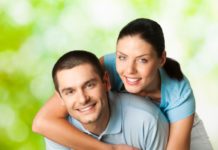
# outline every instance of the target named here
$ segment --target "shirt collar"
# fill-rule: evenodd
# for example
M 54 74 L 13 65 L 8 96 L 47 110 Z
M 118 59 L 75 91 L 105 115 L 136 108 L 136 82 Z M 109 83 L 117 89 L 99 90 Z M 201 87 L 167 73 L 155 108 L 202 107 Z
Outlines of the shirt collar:
M 108 124 L 105 130 L 102 134 L 116 134 L 121 132 L 122 122 L 122 117 L 121 104 L 119 98 L 119 94 L 114 92 L 109 92 L 109 97 L 110 111 L 111 109 L 110 119 Z
M 75 119 L 71 117 L 68 118 L 69 121 L 75 126 L 82 131 L 94 137 L 95 138 L 100 139 L 105 135 L 116 134 L 121 132 L 122 122 L 122 117 L 121 104 L 119 98 L 119 94 L 114 92 L 110 92 L 109 91 L 108 96 L 109 94 L 108 99 L 110 107 L 110 119 L 106 128 L 99 136 L 94 134 L 90 132 L 86 129 L 84 128 L 80 122 Z

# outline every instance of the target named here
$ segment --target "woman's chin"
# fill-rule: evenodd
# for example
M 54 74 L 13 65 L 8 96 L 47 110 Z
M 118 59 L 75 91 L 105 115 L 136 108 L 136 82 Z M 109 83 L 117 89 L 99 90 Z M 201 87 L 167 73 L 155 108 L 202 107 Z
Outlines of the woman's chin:
M 140 89 L 133 87 L 135 88 L 131 87 L 125 87 L 126 91 L 133 94 L 137 94 L 142 90 L 138 90 Z

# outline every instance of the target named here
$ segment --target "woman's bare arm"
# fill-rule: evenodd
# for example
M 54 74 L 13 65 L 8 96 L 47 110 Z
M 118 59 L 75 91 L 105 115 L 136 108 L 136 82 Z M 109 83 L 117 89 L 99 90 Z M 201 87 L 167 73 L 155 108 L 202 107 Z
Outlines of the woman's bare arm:
M 112 145 L 101 142 L 81 132 L 72 125 L 65 119 L 68 114 L 66 108 L 62 105 L 61 101 L 55 93 L 40 110 L 37 114 L 33 121 L 32 130 L 37 133 L 41 134 L 56 142 L 71 148 L 80 150 L 94 150 L 92 149 L 99 150 L 103 150 L 101 149 L 108 150 L 137 150 L 137 149 L 131 146 L 121 144 L 119 145 Z
M 66 109 L 64 105 L 62 105 L 61 101 L 58 96 L 55 93 L 40 110 L 37 114 L 33 121 L 32 130 L 47 137 L 52 140 L 57 142 L 68 147 L 70 147 L 76 149 L 84 149 L 88 150 L 99 149 L 99 150 L 106 149 L 112 149 L 112 145 L 106 144 L 95 139 L 81 132 L 73 126 L 65 119 L 68 114 Z
M 101 149 L 108 150 L 137 150 L 131 146 L 119 144 L 121 145 L 112 145 L 101 142 L 83 133 L 76 128 L 72 125 L 66 120 L 66 115 L 67 117 L 68 113 L 65 107 L 62 103 L 57 93 L 52 96 L 40 110 L 37 114 L 33 121 L 32 130 L 37 133 L 41 134 L 46 137 L 56 142 L 71 148 L 75 149 L 98 150 L 103 150 Z
M 194 114 L 186 118 L 176 122 L 170 124 L 170 131 L 169 138 L 167 146 L 167 150 L 189 150 L 190 148 L 191 132 L 193 124 L 194 118 Z

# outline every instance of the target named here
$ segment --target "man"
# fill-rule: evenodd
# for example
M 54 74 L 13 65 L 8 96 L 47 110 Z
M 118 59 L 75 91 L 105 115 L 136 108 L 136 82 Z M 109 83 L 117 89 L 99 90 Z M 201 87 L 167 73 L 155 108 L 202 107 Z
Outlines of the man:
M 52 72 L 53 79 L 56 91 L 59 95 L 67 109 L 70 115 L 68 119 L 70 123 L 82 131 L 95 138 L 104 142 L 112 144 L 127 144 L 141 149 L 158 150 L 163 150 L 166 146 L 168 138 L 168 124 L 166 119 L 159 109 L 155 105 L 144 98 L 125 93 L 116 93 L 110 92 L 110 83 L 107 75 L 103 70 L 100 63 L 95 55 L 89 52 L 76 50 L 69 52 L 62 56 L 56 63 Z M 47 150 L 68 150 L 70 149 L 46 139 L 46 146 Z

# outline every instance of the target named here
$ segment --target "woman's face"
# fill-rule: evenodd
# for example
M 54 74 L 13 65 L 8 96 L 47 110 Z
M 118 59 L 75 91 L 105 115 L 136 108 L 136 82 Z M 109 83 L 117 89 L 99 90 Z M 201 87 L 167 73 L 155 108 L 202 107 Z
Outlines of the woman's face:
M 162 65 L 162 59 L 158 57 L 156 52 L 153 48 L 152 45 L 147 42 L 143 40 L 137 35 L 133 36 L 126 36 L 118 40 L 117 44 L 116 57 L 116 65 L 117 71 L 123 82 L 126 90 L 131 93 L 138 94 L 144 93 L 154 90 L 155 86 L 160 83 L 159 82 L 159 77 L 158 70 Z

